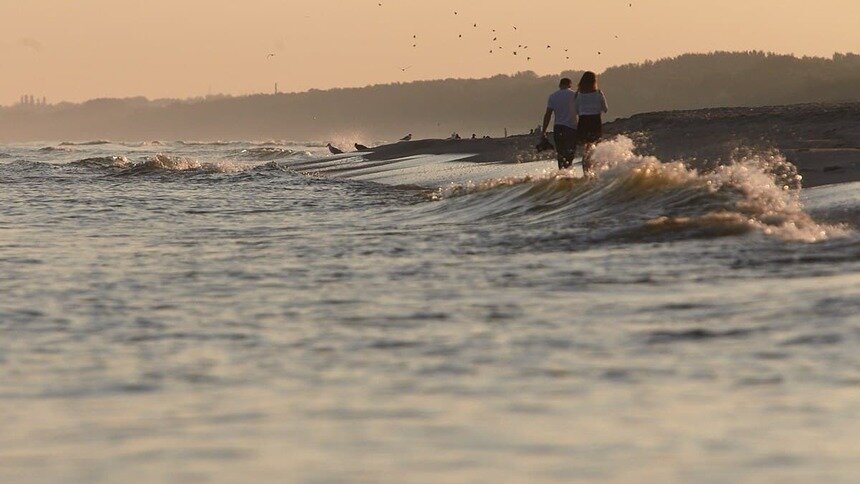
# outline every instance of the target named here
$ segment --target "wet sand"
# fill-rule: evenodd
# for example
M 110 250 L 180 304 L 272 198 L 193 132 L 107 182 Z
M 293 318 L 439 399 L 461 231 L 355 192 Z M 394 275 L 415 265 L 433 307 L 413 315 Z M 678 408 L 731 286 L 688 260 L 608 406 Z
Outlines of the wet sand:
M 720 164 L 730 163 L 738 152 L 777 150 L 796 166 L 804 179 L 804 188 L 845 182 L 860 181 L 860 103 L 816 104 L 747 108 L 718 108 L 698 110 L 646 113 L 605 124 L 605 135 L 610 136 L 624 134 L 636 140 L 640 153 L 654 155 L 663 160 L 682 160 L 700 169 L 708 169 Z M 367 160 L 378 163 L 418 155 L 469 154 L 467 161 L 519 163 L 544 159 L 550 161 L 554 156 L 552 152 L 536 153 L 537 138 L 533 135 L 519 135 L 502 139 L 420 140 L 380 146 L 367 155 Z

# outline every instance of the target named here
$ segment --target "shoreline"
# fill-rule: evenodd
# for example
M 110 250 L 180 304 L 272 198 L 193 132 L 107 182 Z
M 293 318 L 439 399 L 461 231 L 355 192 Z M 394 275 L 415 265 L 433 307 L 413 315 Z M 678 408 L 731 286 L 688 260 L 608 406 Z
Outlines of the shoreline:
M 635 140 L 639 154 L 656 156 L 663 161 L 683 160 L 692 167 L 703 170 L 730 163 L 739 152 L 766 153 L 776 150 L 795 166 L 803 179 L 803 188 L 860 181 L 860 103 L 840 103 L 836 104 L 810 104 L 762 107 L 712 108 L 684 111 L 644 113 L 606 123 L 604 127 L 605 138 L 623 134 Z M 536 135 L 516 135 L 506 138 L 469 139 L 455 140 L 427 139 L 377 146 L 364 155 L 368 161 L 381 162 L 419 155 L 437 155 L 468 154 L 464 161 L 479 163 L 518 163 L 542 160 L 554 163 L 554 153 L 546 152 L 539 155 L 534 148 L 537 142 Z

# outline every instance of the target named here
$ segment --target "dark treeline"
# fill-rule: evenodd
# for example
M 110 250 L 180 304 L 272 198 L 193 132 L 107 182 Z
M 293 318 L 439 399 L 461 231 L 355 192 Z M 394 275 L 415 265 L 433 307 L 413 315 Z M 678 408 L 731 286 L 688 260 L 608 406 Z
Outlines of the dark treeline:
M 454 130 L 465 136 L 473 134 L 500 136 L 506 127 L 512 134 L 524 132 L 540 123 L 546 96 L 556 87 L 559 76 L 540 76 L 529 72 L 474 80 L 451 79 L 299 93 L 245 96 L 241 97 L 219 96 L 187 100 L 103 99 L 77 104 L 63 104 L 44 107 L 19 106 L 0 108 L 0 141 L 119 139 L 204 140 L 227 139 L 269 139 L 322 140 L 346 137 L 368 139 L 393 139 L 411 131 L 418 137 L 448 136 Z M 732 53 L 721 52 L 708 54 L 688 54 L 673 58 L 610 68 L 601 75 L 601 84 L 610 101 L 610 119 L 643 112 L 729 106 L 754 106 L 860 100 L 860 54 L 837 54 L 830 58 L 801 58 L 757 52 Z M 568 71 L 561 74 L 578 79 L 580 72 Z

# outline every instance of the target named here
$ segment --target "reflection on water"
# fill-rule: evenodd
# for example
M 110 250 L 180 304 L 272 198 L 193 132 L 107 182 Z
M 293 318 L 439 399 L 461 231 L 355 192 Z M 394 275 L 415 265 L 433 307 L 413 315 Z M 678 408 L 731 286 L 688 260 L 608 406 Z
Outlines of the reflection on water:
M 720 174 L 723 184 L 653 160 L 628 160 L 634 170 L 586 183 L 545 175 L 457 193 L 457 186 L 429 196 L 426 192 L 293 173 L 290 160 L 313 161 L 319 147 L 286 145 L 282 154 L 248 145 L 107 145 L 65 146 L 72 151 L 40 152 L 41 146 L 2 146 L 0 241 L 0 477 L 1 481 L 334 481 L 499 482 L 600 480 L 633 481 L 848 481 L 860 474 L 856 436 L 860 434 L 860 270 L 856 186 L 818 188 L 796 198 L 737 172 Z M 729 230 L 711 230 L 706 217 L 713 213 L 744 214 Z M 658 187 L 647 172 L 667 182 Z

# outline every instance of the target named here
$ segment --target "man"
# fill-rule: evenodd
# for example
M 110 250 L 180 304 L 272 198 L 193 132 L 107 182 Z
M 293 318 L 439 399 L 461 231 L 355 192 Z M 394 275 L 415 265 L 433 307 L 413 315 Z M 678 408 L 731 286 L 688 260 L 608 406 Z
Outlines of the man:
M 546 135 L 551 119 L 555 115 L 554 134 L 554 143 L 556 149 L 559 169 L 567 169 L 571 167 L 574 159 L 577 140 L 576 128 L 577 124 L 575 102 L 576 93 L 572 89 L 572 80 L 564 77 L 560 82 L 558 91 L 552 94 L 549 98 L 541 132 L 542 139 L 546 139 Z

